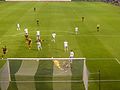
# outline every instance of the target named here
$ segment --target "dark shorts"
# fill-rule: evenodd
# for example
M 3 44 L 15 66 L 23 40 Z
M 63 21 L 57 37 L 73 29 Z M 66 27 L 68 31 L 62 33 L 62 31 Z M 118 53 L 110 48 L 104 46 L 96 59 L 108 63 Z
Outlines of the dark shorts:
M 99 29 L 99 27 L 96 28 Z
M 31 45 L 31 42 L 28 42 L 28 45 Z
M 3 54 L 6 54 L 6 51 L 3 51 Z
M 25 38 L 28 38 L 28 35 L 25 35 Z

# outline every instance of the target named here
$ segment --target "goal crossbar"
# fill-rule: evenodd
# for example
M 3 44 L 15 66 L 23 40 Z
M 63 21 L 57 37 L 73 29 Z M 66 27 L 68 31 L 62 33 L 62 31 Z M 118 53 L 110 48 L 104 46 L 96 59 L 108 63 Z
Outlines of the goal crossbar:
M 77 60 L 85 60 L 87 58 L 7 58 L 7 60 L 70 60 L 68 59 Z

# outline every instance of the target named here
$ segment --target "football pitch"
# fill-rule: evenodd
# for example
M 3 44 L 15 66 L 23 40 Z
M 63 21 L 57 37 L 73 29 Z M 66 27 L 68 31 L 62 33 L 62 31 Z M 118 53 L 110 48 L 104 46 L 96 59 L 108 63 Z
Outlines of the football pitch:
M 75 53 L 75 57 L 78 58 L 85 57 L 87 61 L 87 65 L 89 72 L 89 90 L 99 90 L 99 76 L 98 72 L 100 69 L 100 86 L 101 90 L 120 90 L 120 25 L 120 7 L 114 6 L 113 5 L 100 2 L 0 2 L 0 46 L 1 48 L 6 45 L 8 49 L 7 56 L 6 54 L 5 58 L 52 58 L 50 57 L 59 58 L 68 58 L 70 50 L 73 50 Z M 53 62 L 49 61 L 42 61 L 36 62 L 38 61 L 32 62 L 28 62 L 28 66 L 30 65 L 31 73 L 39 76 L 40 75 L 47 75 L 42 77 L 26 76 L 22 77 L 23 80 L 27 78 L 32 81 L 33 79 L 43 81 L 51 81 L 55 79 L 54 77 Z M 37 90 L 84 90 L 84 86 L 83 86 L 82 82 L 68 82 L 70 83 L 62 82 L 64 83 L 59 82 L 55 83 L 56 82 L 46 82 L 48 83 L 42 82 L 35 82 L 35 84 L 33 87 L 33 82 L 24 82 L 22 84 L 26 85 L 26 90 L 35 90 L 33 89 L 35 86 Z M 11 72 L 11 76 L 13 81 L 14 81 L 16 77 L 14 74 L 20 74 L 20 72 L 16 72 L 19 70 L 22 74 L 23 68 L 19 68 L 23 66 L 25 70 L 29 71 L 29 69 L 25 69 L 27 62 L 21 61 L 17 61 L 13 63 L 11 60 L 10 67 L 14 69 Z M 78 70 L 82 67 L 76 62 L 73 63 L 74 68 L 72 68 L 71 72 L 67 72 L 68 76 L 61 79 L 66 80 L 68 79 L 72 81 L 78 72 L 80 80 L 82 80 L 81 75 L 83 74 Z M 25 42 L 24 32 L 24 28 L 28 28 L 30 38 L 32 39 L 32 46 L 30 50 Z M 41 35 L 41 39 L 45 41 L 42 42 L 42 50 L 38 51 L 36 43 L 36 33 L 39 29 Z M 14 82 L 9 85 L 8 90 L 19 90 L 15 82 Z M 64 47 L 63 43 L 66 39 L 68 42 L 69 48 L 68 52 L 64 52 Z M 56 41 L 55 43 L 51 41 L 52 37 L 52 32 L 56 32 Z M 19 23 L 22 30 L 17 30 L 16 24 Z M 97 24 L 100 24 L 100 30 L 98 33 L 96 28 Z M 79 28 L 78 35 L 75 34 L 75 27 Z M 80 21 L 82 16 L 86 17 L 85 18 L 84 22 Z M 0 69 L 4 63 L 3 59 L 0 63 Z M 39 26 L 37 25 L 36 20 L 39 19 Z M 34 12 L 34 6 L 37 9 Z M 32 88 L 29 89 L 30 84 Z M 0 55 L 2 55 L 2 52 L 0 52 Z M 56 88 L 60 86 L 62 88 Z M 33 66 L 38 66 L 36 68 Z M 17 78 L 19 81 L 19 76 Z

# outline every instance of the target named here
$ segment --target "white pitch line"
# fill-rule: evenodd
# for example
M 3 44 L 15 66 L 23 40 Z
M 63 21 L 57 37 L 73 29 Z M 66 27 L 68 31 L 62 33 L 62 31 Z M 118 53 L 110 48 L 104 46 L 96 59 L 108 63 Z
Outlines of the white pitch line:
M 19 82 L 23 83 L 22 82 L 26 83 L 35 82 L 46 82 L 49 83 L 47 82 L 52 83 L 65 83 L 63 82 L 71 83 L 71 82 L 75 83 L 79 82 L 83 82 L 83 80 L 63 80 L 59 81 L 61 80 L 57 80 L 55 81 L 0 81 L 1 82 L 16 82 L 21 83 Z M 120 80 L 88 80 L 88 82 L 100 82 L 98 81 L 103 82 L 120 82 Z
M 116 57 L 115 60 L 116 60 L 119 65 L 120 63 L 120 62 Z
M 87 80 L 90 82 L 100 82 L 98 81 L 103 82 L 120 82 L 120 80 Z
M 71 34 L 66 36 L 73 36 L 86 37 L 94 37 L 92 36 L 99 37 L 120 37 L 120 36 L 114 35 L 82 35 L 78 34 L 80 35 L 74 35 L 76 34 L 72 35 Z M 19 36 L 23 36 L 25 34 L 23 33 L 19 33 L 21 34 L 8 35 L 5 36 L 14 36 L 12 37 Z M 56 35 L 59 36 L 64 36 L 66 35 L 60 34 Z M 52 36 L 50 34 L 48 35 L 40 35 L 43 36 Z M 36 36 L 34 35 L 29 35 L 32 36 Z
M 94 37 L 92 36 L 99 37 L 120 37 L 120 35 L 102 35 L 88 34 L 80 34 L 76 35 L 75 32 L 61 31 L 61 33 L 68 33 L 70 34 L 66 36 L 74 36 L 87 37 Z M 11 35 L 3 35 L 6 36 L 11 36 L 15 37 L 16 36 L 20 36 L 24 35 L 24 32 L 20 32 L 22 33 L 19 33 Z M 56 36 L 65 36 L 63 34 L 59 34 Z M 40 35 L 43 36 L 51 36 L 51 34 L 47 35 L 49 34 L 45 35 Z M 32 34 L 32 35 L 29 36 L 36 36 Z
M 100 60 L 101 62 L 102 60 L 106 61 L 115 60 L 114 56 L 112 59 L 112 57 L 110 58 L 85 58 L 89 61 L 95 61 L 93 60 L 98 61 Z
M 99 74 L 99 72 L 94 72 L 96 73 L 89 73 L 92 74 Z

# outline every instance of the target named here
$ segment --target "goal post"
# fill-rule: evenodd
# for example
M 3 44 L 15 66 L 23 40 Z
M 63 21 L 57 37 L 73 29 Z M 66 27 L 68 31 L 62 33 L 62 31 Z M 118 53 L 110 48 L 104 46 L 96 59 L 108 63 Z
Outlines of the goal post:
M 7 60 L 69 60 L 70 58 L 56 58 L 50 57 L 52 58 L 7 58 Z M 86 60 L 86 58 L 72 58 L 74 60 Z
M 88 90 L 88 77 L 89 79 L 88 70 L 86 64 L 86 59 L 84 60 L 83 73 L 83 81 L 85 89 L 86 90 Z
M 31 89 L 29 90 L 36 90 L 36 87 L 39 87 L 40 84 L 45 83 L 52 83 L 51 87 L 56 88 L 60 85 L 57 85 L 61 83 L 61 86 L 59 88 L 63 89 L 61 87 L 69 88 L 71 88 L 71 84 L 80 83 L 78 84 L 83 83 L 84 85 L 85 90 L 89 90 L 85 88 L 89 85 L 87 84 L 88 82 L 88 75 L 86 75 L 87 66 L 86 65 L 86 58 L 11 58 L 7 58 L 7 62 L 9 63 L 9 69 L 11 78 L 10 82 L 13 83 L 15 83 L 17 88 L 21 90 L 23 90 L 27 87 Z M 72 59 L 73 62 L 71 64 L 70 60 Z M 66 86 L 63 84 L 62 83 L 66 83 L 67 84 Z M 87 78 L 87 79 L 83 79 L 86 78 Z M 10 86 L 12 86 L 11 84 Z M 66 90 L 68 90 L 67 88 Z

